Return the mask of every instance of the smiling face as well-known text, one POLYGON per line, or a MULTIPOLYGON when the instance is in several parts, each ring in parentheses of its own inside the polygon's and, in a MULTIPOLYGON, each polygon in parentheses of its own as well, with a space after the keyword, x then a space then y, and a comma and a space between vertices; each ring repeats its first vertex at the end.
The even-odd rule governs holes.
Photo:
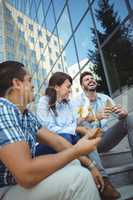
POLYGON ((69 80, 67 78, 63 83, 62 85, 58 86, 56 84, 55 88, 57 95, 57 99, 58 101, 67 100, 69 99, 69 96, 71 92, 71 84, 69 80))
POLYGON ((95 91, 97 86, 97 83, 94 79, 92 75, 87 75, 83 77, 81 86, 83 90, 90 91, 95 91))

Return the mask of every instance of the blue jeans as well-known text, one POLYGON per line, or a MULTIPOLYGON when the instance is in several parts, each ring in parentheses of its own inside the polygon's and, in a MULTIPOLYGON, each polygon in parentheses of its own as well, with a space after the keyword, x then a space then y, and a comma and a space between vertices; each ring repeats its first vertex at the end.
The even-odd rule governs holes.
MULTIPOLYGON (((39 143, 36 147, 36 156, 49 154, 57 153, 55 150, 50 147, 46 145, 40 144, 39 143)), ((65 134, 58 134, 61 136, 71 143, 72 145, 73 143, 73 145, 77 143, 77 142, 80 138, 80 135, 79 134, 75 135, 70 135, 72 134, 63 133, 65 134)))

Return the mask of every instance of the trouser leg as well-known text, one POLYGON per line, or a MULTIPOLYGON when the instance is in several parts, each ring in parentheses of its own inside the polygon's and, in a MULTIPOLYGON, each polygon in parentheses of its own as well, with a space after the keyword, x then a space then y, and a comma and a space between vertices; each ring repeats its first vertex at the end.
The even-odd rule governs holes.
POLYGON ((54 200, 100 200, 100 198, 96 187, 92 177, 89 171, 81 166, 77 160, 77 163, 75 162, 70 163, 70 164, 63 168, 59 170, 41 182, 31 189, 25 189, 17 185, 11 187, 2 200, 54 200))
POLYGON ((99 153, 96 151, 98 150, 91 152, 88 156, 93 162, 93 159, 96 163, 97 168, 98 168, 101 173, 103 177, 108 177, 108 175, 102 164, 102 163, 99 153))
POLYGON ((126 119, 120 120, 114 125, 106 131, 103 134, 102 139, 98 146, 98 152, 106 152, 113 148, 114 147, 126 136, 128 131, 127 124, 127 117, 126 119))
POLYGON ((128 135, 129 144, 132 152, 132 157, 133 155, 133 115, 129 115, 127 119, 127 123, 128 135))

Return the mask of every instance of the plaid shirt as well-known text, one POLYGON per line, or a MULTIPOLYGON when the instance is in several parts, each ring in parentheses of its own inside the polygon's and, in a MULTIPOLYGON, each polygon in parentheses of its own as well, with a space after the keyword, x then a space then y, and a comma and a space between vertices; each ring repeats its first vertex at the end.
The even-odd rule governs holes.
MULTIPOLYGON (((20 141, 24 141, 28 143, 33 158, 35 156, 35 152, 36 136, 38 129, 42 128, 41 124, 36 117, 32 113, 27 110, 22 114, 16 105, 15 105, 9 101, 3 98, 0 98, 0 147, 1 149, 4 145, 9 144, 20 141)), ((12 175, 3 163, 0 160, 0 187, 16 184, 15 178, 12 175)))

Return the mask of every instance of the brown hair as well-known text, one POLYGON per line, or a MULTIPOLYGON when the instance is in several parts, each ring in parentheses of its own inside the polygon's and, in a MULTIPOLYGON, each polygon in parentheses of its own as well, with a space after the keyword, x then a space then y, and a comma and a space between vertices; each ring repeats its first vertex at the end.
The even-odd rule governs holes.
POLYGON ((90 72, 86 71, 82 73, 81 72, 80 79, 80 85, 82 85, 82 81, 85 76, 88 75, 92 76, 94 75, 90 72))
POLYGON ((23 64, 16 61, 6 61, 2 63, 0 63, 0 97, 4 97, 7 90, 11 87, 12 87, 12 82, 13 78, 17 78, 22 81, 24 80, 24 76, 26 75, 26 70, 25 72, 24 66, 23 64))
POLYGON ((57 115, 56 110, 55 103, 56 105, 57 96, 55 88, 56 84, 57 86, 61 86, 64 82, 64 81, 68 79, 72 85, 72 79, 68 74, 61 72, 55 72, 51 77, 49 81, 49 82, 48 86, 46 90, 46 94, 49 98, 49 106, 53 111, 55 114, 56 115, 57 115))

